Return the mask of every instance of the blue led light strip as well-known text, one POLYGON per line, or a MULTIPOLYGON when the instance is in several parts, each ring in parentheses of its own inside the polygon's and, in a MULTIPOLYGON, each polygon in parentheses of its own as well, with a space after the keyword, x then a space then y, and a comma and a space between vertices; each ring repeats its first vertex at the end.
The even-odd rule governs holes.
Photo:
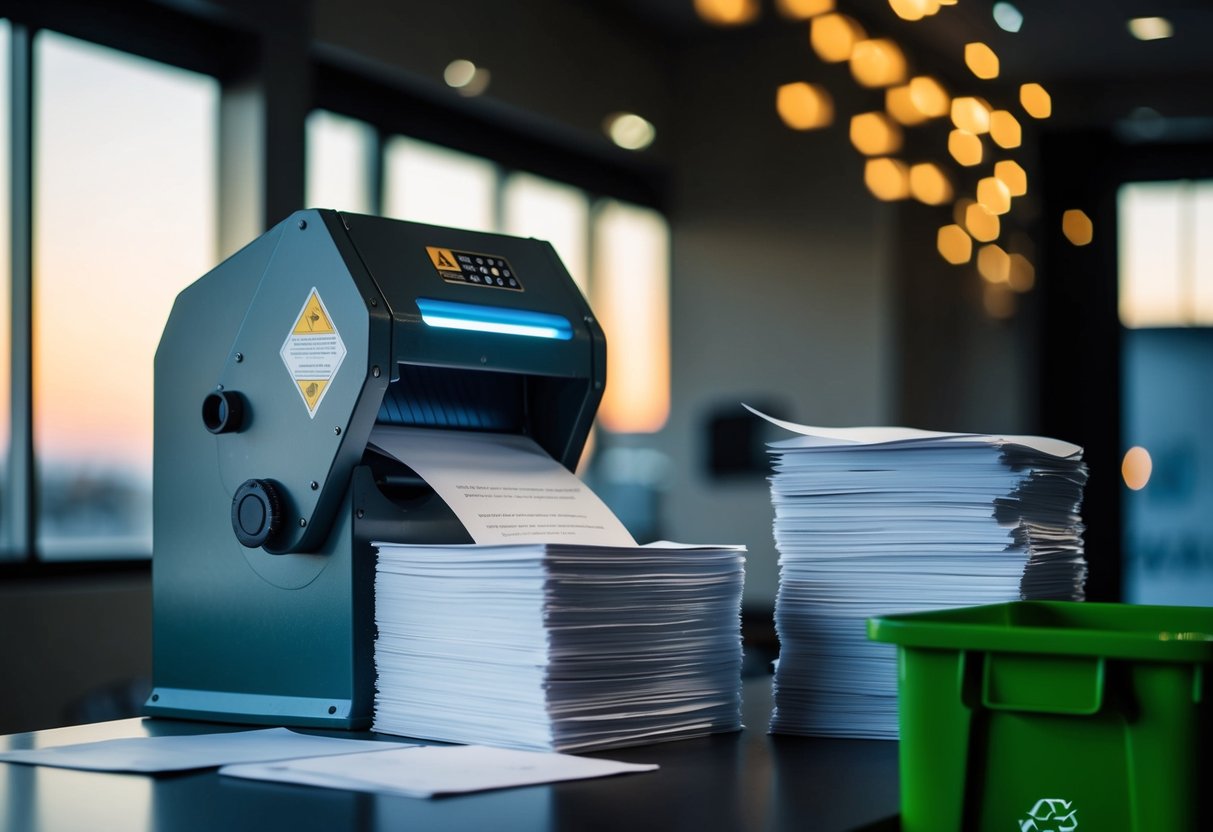
POLYGON ((487 306, 423 298, 417 298, 416 303, 424 321, 428 326, 562 340, 570 340, 573 335, 572 327, 565 317, 554 314, 508 308, 487 306))

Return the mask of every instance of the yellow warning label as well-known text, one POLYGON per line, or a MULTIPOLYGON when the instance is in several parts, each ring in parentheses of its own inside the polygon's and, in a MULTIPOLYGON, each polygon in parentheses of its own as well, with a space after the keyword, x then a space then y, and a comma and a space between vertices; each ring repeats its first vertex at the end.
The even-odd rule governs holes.
POLYGON ((426 249, 435 267, 441 271, 462 271, 452 251, 448 249, 435 247, 427 247, 426 249))
POLYGON ((293 329, 293 334, 299 335, 316 334, 329 334, 334 333, 335 329, 315 289, 313 289, 293 329))
POLYGON ((296 379, 296 383, 310 411, 314 411, 324 391, 329 384, 329 380, 317 379, 296 379))

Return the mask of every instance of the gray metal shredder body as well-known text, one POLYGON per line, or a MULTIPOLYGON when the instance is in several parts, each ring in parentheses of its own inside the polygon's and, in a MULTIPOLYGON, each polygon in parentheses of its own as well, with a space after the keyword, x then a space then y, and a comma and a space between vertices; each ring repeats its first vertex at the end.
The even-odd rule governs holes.
POLYGON ((540 241, 320 210, 297 212, 219 265, 177 296, 155 359, 154 514, 154 679, 147 714, 262 724, 364 728, 371 722, 374 691, 374 539, 441 544, 471 541, 449 507, 404 466, 367 448, 372 429, 382 423, 447 430, 485 430, 528 435, 568 469, 576 466, 605 384, 606 341, 590 309, 549 244, 540 241), (564 338, 550 339, 431 326, 422 320, 418 298, 469 309, 552 315, 568 323, 564 338), (337 370, 325 384, 302 393, 284 355, 288 341, 310 310, 316 296, 336 338, 320 341, 337 370), (508 264, 517 276, 518 289, 450 278, 432 251, 482 254, 508 264), (257 526, 264 515, 263 541, 238 541, 235 526, 257 526), (254 500, 232 501, 251 481, 254 500))

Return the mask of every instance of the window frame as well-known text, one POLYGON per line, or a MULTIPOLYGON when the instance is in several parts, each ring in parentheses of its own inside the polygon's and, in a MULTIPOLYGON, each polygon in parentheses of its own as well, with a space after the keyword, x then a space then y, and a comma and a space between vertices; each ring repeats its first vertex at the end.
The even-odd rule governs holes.
POLYGON ((4 12, 10 31, 8 101, 10 144, 10 183, 7 197, 10 203, 10 424, 7 467, 3 472, 3 503, 0 512, 0 577, 29 578, 105 573, 147 573, 152 559, 141 554, 119 559, 44 560, 37 549, 37 465, 33 436, 33 251, 35 112, 34 41, 44 29, 160 63, 214 77, 222 88, 250 64, 256 48, 253 34, 156 5, 120 10, 77 0, 35 0, 15 3, 4 12))
POLYGON ((654 159, 615 147, 606 138, 588 143, 584 134, 528 112, 488 99, 459 99, 436 83, 370 68, 339 50, 312 42, 305 14, 287 21, 259 5, 241 9, 140 2, 115 6, 80 0, 13 0, 2 13, 10 26, 10 182, 12 363, 10 449, 0 513, 0 578, 150 570, 151 559, 42 561, 36 549, 36 467, 32 430, 32 324, 34 37, 42 28, 161 63, 216 77, 220 84, 221 112, 228 101, 249 94, 249 78, 264 101, 266 125, 257 139, 280 150, 261 172, 257 193, 234 193, 221 159, 229 143, 247 142, 247 135, 229 134, 221 123, 219 204, 220 218, 220 261, 234 238, 247 242, 247 228, 225 226, 236 203, 257 202, 260 210, 240 219, 266 227, 302 205, 305 185, 304 142, 306 115, 319 108, 370 123, 379 133, 368 176, 373 210, 382 213, 384 138, 395 133, 487 159, 498 166, 497 191, 512 172, 527 173, 577 187, 593 202, 607 197, 668 213, 669 178, 666 168, 654 159))

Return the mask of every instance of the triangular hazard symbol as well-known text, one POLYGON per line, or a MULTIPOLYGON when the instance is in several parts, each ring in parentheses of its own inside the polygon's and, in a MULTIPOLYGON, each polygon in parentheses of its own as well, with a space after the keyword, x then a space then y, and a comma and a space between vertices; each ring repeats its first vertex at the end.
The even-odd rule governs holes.
POLYGON ((462 270, 459 264, 456 260, 454 253, 449 249, 430 246, 426 248, 428 254, 436 269, 443 271, 447 271, 458 272, 462 270))
POLYGON ((293 334, 299 335, 318 334, 330 334, 336 331, 323 306, 317 293, 313 290, 293 330, 293 334))
POLYGON ((329 382, 326 380, 317 379, 311 380, 298 380, 297 378, 296 382, 307 404, 309 411, 314 411, 322 395, 329 382))

